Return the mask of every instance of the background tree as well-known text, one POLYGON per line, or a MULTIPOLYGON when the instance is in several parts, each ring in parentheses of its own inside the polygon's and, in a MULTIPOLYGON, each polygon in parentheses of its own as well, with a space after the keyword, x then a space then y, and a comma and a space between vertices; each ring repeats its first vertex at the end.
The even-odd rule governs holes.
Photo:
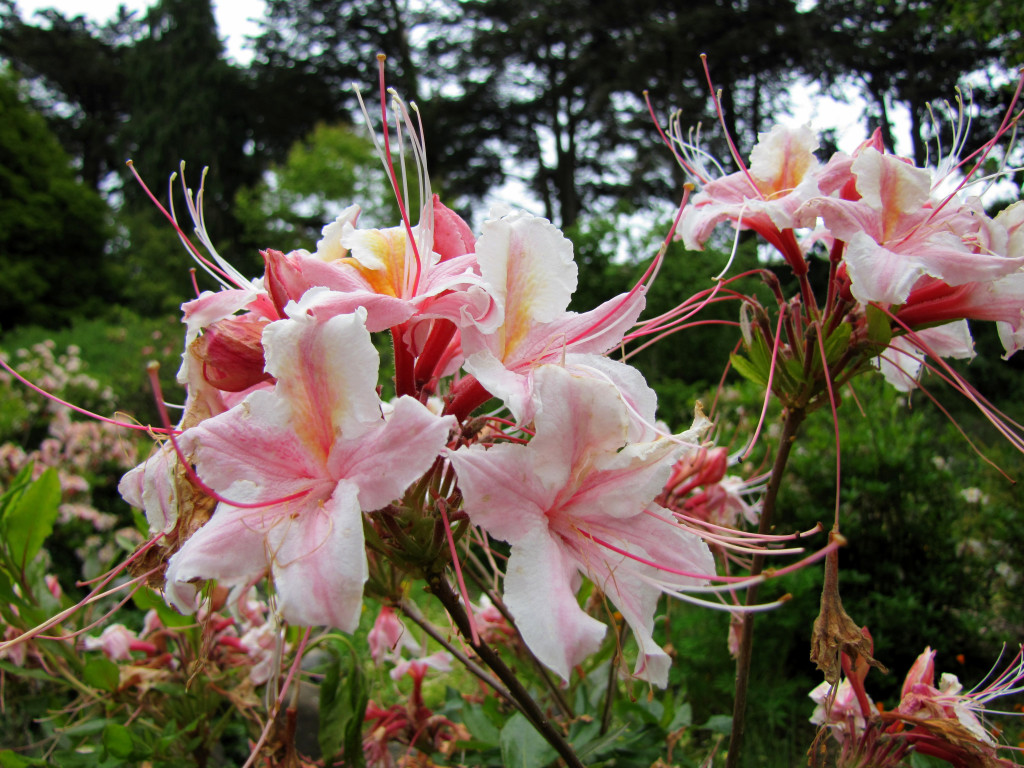
POLYGON ((285 252, 300 248, 313 250, 324 226, 357 200, 361 208, 360 224, 368 226, 392 226, 398 216, 398 207, 390 202, 391 193, 382 173, 379 159, 370 140, 349 125, 319 124, 308 136, 293 145, 285 162, 271 165, 263 179, 253 186, 240 189, 236 202, 236 212, 245 230, 246 239, 285 252))
POLYGON ((32 323, 49 327, 62 325, 76 315, 99 314, 115 293, 105 259, 104 248, 108 232, 108 210, 101 197, 76 178, 69 159, 39 113, 34 112, 21 98, 17 81, 6 73, 0 73, 0 276, 0 328, 7 330, 16 325, 32 323))
POLYGON ((117 17, 106 25, 100 26, 81 17, 68 18, 53 9, 40 13, 41 23, 36 25, 23 22, 10 1, 0 5, 0 53, 22 77, 30 78, 41 87, 34 89, 36 106, 42 111, 66 151, 76 158, 83 181, 98 191, 111 173, 123 171, 124 156, 118 134, 129 114, 126 91, 128 76, 124 55, 138 31, 134 17, 121 8, 117 17))
MULTIPOLYGON (((936 131, 928 117, 928 104, 953 98, 956 83, 972 82, 973 100, 980 112, 979 124, 968 138, 967 153, 988 139, 1001 118, 1008 98, 993 81, 972 77, 998 64, 1000 59, 994 37, 990 42, 968 33, 957 25, 953 0, 930 2, 907 0, 879 3, 868 0, 821 0, 811 12, 818 29, 814 43, 818 53, 807 70, 836 96, 849 98, 851 87, 865 99, 868 128, 880 128, 886 146, 895 147, 893 110, 905 108, 910 120, 910 155, 920 167, 928 160, 928 145, 936 131)), ((949 133, 944 136, 944 146, 949 146, 949 133)), ((933 149, 931 162, 938 162, 933 149)))

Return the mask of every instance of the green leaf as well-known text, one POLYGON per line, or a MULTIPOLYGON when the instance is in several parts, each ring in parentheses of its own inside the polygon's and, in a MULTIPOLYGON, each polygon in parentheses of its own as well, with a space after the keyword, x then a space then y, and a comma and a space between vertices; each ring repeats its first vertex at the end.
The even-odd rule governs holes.
MULTIPOLYGON (((689 702, 685 702, 671 713, 672 715, 671 720, 664 726, 664 730, 669 734, 692 725, 692 707, 689 702)), ((666 711, 666 715, 671 714, 666 711)))
POLYGON ((935 757, 924 755, 916 752, 912 752, 909 760, 910 768, 942 768, 948 764, 935 757))
POLYGON ((5 509, 2 523, 6 547, 14 563, 23 570, 35 557, 45 540, 50 534, 58 514, 58 507, 61 497, 61 489, 56 469, 49 468, 5 509))
POLYGON ((340 641, 334 640, 326 643, 324 647, 331 657, 320 688, 319 723, 318 738, 320 747, 328 765, 333 764, 339 755, 343 754, 345 766, 364 766, 365 762, 362 747, 362 727, 368 702, 368 694, 365 676, 355 652, 340 641))
POLYGON ((728 715, 712 715, 707 722, 697 727, 702 730, 709 730, 713 732, 726 735, 730 734, 732 727, 732 717, 728 715))
POLYGON ((119 684, 119 669, 117 664, 103 657, 97 657, 88 661, 83 670, 83 679, 86 684, 104 691, 114 692, 119 684))
POLYGON ((462 721, 476 741, 492 746, 498 746, 500 742, 500 730, 488 717, 486 713, 479 707, 465 706, 462 712, 462 721))
POLYGON ((45 761, 20 755, 10 750, 0 750, 0 768, 29 768, 35 766, 46 766, 45 761))
MULTIPOLYGON (((582 743, 584 734, 589 735, 590 731, 582 731, 579 737, 573 741, 573 747, 581 761, 592 761, 598 759, 605 753, 613 751, 616 747, 621 746, 619 742, 630 729, 629 724, 623 724, 603 735, 582 743)), ((594 725, 598 725, 599 731, 599 724, 595 722, 594 725)))
POLYGON ((133 602, 140 611, 154 610, 165 627, 174 628, 196 624, 195 617, 182 614, 167 604, 163 597, 156 591, 149 587, 145 587, 135 591, 132 597, 133 602))
POLYGON ((748 359, 738 354, 734 354, 730 356, 730 361, 733 368, 742 376, 753 383, 761 387, 767 387, 768 382, 767 369, 763 372, 748 359))
POLYGON ((131 731, 125 726, 117 723, 109 722, 103 732, 102 742, 106 751, 116 758, 125 759, 131 756, 134 750, 134 745, 131 731))
POLYGON ((508 721, 501 731, 500 742, 503 767, 508 768, 539 768, 552 762, 557 755, 553 747, 540 735, 529 721, 522 714, 517 712, 508 721))
POLYGON ((841 323, 825 341, 825 355, 827 363, 830 365, 837 361, 848 348, 852 331, 852 327, 850 323, 841 323))

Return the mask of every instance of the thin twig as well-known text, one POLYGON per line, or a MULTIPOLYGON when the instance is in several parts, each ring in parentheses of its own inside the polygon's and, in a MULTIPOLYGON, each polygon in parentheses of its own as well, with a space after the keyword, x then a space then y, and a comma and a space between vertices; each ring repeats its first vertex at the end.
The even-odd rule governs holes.
POLYGON ((450 653, 470 672, 487 685, 493 689, 503 698, 518 709, 519 704, 502 684, 450 642, 421 614, 415 604, 404 599, 398 606, 403 613, 450 653))
POLYGON ((522 712, 535 728, 558 753, 569 768, 586 768, 583 764, 565 738, 552 723, 513 672, 490 646, 482 640, 472 642, 468 617, 458 597, 442 574, 435 574, 428 579, 428 588, 440 601, 465 639, 484 662, 508 688, 510 694, 519 704, 522 712))

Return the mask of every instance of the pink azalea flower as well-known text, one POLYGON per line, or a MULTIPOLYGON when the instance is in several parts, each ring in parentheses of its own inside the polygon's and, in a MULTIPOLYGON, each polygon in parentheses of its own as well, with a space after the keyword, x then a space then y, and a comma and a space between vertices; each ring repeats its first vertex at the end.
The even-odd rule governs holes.
POLYGON ((167 598, 182 610, 193 611, 196 580, 215 579, 227 586, 249 583, 268 573, 272 577, 280 616, 292 624, 331 625, 351 632, 359 622, 363 584, 367 576, 362 514, 388 505, 429 468, 444 444, 454 420, 437 416, 412 398, 401 397, 385 422, 376 390, 379 359, 365 326, 365 311, 335 316, 320 324, 300 305, 291 305, 292 318, 272 323, 264 332, 268 371, 277 379, 274 388, 255 391, 237 406, 186 431, 178 441, 196 466, 199 477, 223 499, 208 523, 198 530, 170 560, 166 580, 167 598))
POLYGON ((359 229, 354 225, 358 208, 354 206, 335 223, 327 227, 315 253, 297 251, 287 255, 268 250, 268 286, 280 311, 287 300, 296 300, 313 288, 326 288, 311 310, 325 318, 331 315, 353 312, 358 306, 366 309, 368 330, 377 331, 397 326, 412 319, 441 317, 460 322, 464 312, 486 324, 486 316, 493 312, 490 297, 479 287, 482 281, 477 271, 472 237, 467 225, 434 196, 431 205, 425 207, 421 223, 410 230, 404 226, 381 229, 359 229))
POLYGON ((966 202, 933 200, 932 174, 929 170, 916 168, 910 162, 867 145, 854 158, 848 167, 860 198, 816 197, 806 203, 795 216, 805 224, 820 216, 834 237, 847 243, 844 258, 851 282, 851 294, 862 303, 903 304, 921 278, 928 276, 953 286, 974 282, 991 282, 1019 270, 1024 264, 1024 253, 1007 253, 1008 233, 1003 223, 989 220, 976 200, 966 202))
MULTIPOLYGON (((827 681, 820 684, 808 694, 817 705, 809 721, 814 724, 829 726, 836 740, 842 742, 849 737, 857 738, 865 729, 867 724, 861 704, 849 679, 844 678, 835 689, 834 697, 830 698, 832 687, 827 681)), ((867 702, 872 707, 870 697, 866 697, 867 702)))
POLYGON ((778 248, 796 270, 805 270, 802 253, 790 231, 797 225, 793 216, 805 201, 818 193, 817 178, 821 168, 813 153, 819 144, 809 126, 794 128, 777 125, 770 132, 758 134, 759 141, 751 153, 749 168, 720 178, 703 182, 701 189, 684 212, 679 227, 679 235, 688 249, 700 251, 716 225, 722 221, 731 220, 738 229, 752 229, 778 248))
POLYGON ((502 399, 518 420, 529 421, 534 410, 532 371, 541 364, 552 363, 564 364, 568 355, 599 357, 617 345, 636 321, 645 304, 644 293, 639 289, 612 299, 593 310, 580 314, 566 311, 577 284, 577 267, 573 260, 572 244, 547 220, 519 211, 485 221, 483 234, 476 243, 476 255, 483 276, 502 316, 496 328, 475 323, 462 328, 462 349, 466 356, 465 368, 491 394, 502 399))
POLYGON ((136 634, 121 624, 112 624, 104 629, 99 637, 85 637, 83 641, 83 647, 89 651, 101 650, 108 659, 115 661, 131 660, 131 652, 133 643, 137 640, 136 634))
POLYGON ((938 687, 934 685, 935 669, 934 660, 936 653, 929 647, 918 657, 908 674, 903 685, 901 700, 897 708, 898 713, 924 719, 952 719, 957 721, 981 742, 993 747, 996 743, 977 715, 975 710, 984 710, 983 701, 977 701, 968 693, 961 693, 962 686, 954 674, 942 673, 938 687))
POLYGON ((401 620, 390 606, 382 606, 377 618, 368 635, 368 643, 371 655, 375 663, 380 664, 387 660, 394 660, 400 658, 401 650, 406 649, 413 653, 419 653, 421 647, 413 639, 401 620))
POLYGON ((700 250, 714 227, 722 221, 733 220, 741 229, 770 230, 777 231, 793 227, 793 213, 811 195, 817 193, 816 176, 819 170, 819 164, 813 153, 819 144, 809 126, 791 128, 777 124, 769 132, 761 133, 751 154, 749 168, 717 179, 705 181, 680 223, 680 235, 688 249, 700 250))
POLYGON ((451 671, 453 657, 445 651, 438 651, 418 658, 399 660, 388 675, 394 680, 398 680, 407 674, 416 679, 422 680, 429 668, 441 672, 451 671))
POLYGON ((635 670, 636 675, 664 687, 670 660, 652 638, 655 605, 662 590, 701 584, 703 579, 679 573, 713 574, 714 564, 710 551, 698 537, 679 528, 667 511, 652 502, 667 479, 677 444, 667 439, 635 444, 627 441, 634 426, 619 389, 607 382, 575 375, 555 365, 539 367, 534 376, 540 404, 535 421, 536 435, 527 445, 499 444, 488 448, 476 445, 450 452, 471 521, 512 546, 504 583, 504 599, 527 645, 541 661, 567 680, 573 667, 599 648, 606 628, 579 606, 576 596, 582 574, 591 579, 612 601, 632 629, 640 650, 635 670))

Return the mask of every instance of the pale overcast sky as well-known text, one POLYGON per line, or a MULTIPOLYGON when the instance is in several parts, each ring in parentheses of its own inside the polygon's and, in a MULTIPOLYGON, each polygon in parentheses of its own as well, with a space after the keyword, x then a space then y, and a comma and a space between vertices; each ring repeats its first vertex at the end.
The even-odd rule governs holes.
MULTIPOLYGON (((793 117, 783 120, 788 123, 809 123, 815 131, 834 126, 837 130, 839 145, 850 152, 867 135, 861 120, 862 103, 858 97, 847 104, 819 95, 815 86, 804 86, 794 94, 793 117)), ((213 0, 219 34, 226 42, 229 57, 239 63, 247 63, 252 56, 244 47, 245 37, 257 34, 258 27, 254 20, 261 18, 264 10, 264 0, 213 0)), ((125 4, 129 9, 143 11, 157 0, 15 0, 23 19, 30 20, 35 11, 52 7, 68 16, 83 15, 100 22, 114 17, 118 5, 125 4)), ((899 110, 894 110, 897 123, 897 136, 905 132, 904 119, 899 110)))
MULTIPOLYGON (((229 58, 244 64, 251 58, 251 54, 243 48, 245 35, 254 35, 259 31, 254 19, 261 18, 264 10, 263 0, 214 0, 213 4, 220 37, 226 40, 229 58)), ((36 11, 48 8, 54 8, 69 17, 81 15, 96 21, 103 22, 115 16, 118 6, 123 4, 131 10, 143 11, 154 4, 154 0, 16 0, 17 7, 23 19, 29 22, 36 11)))

